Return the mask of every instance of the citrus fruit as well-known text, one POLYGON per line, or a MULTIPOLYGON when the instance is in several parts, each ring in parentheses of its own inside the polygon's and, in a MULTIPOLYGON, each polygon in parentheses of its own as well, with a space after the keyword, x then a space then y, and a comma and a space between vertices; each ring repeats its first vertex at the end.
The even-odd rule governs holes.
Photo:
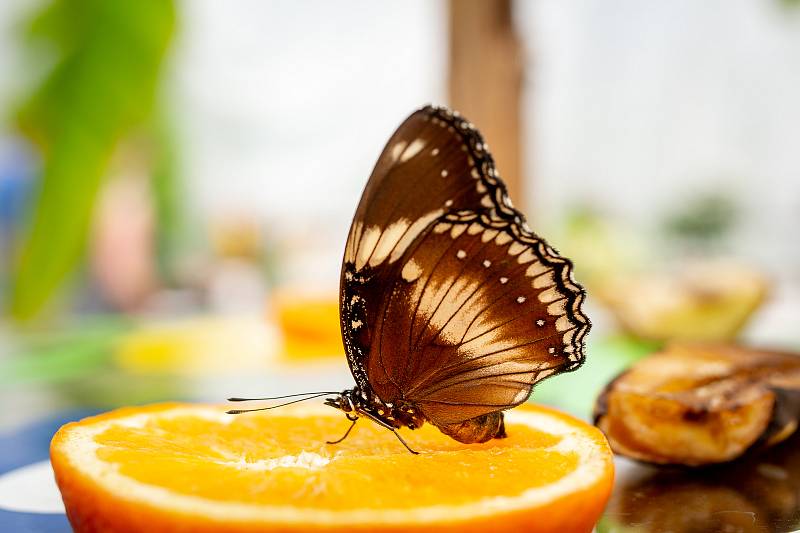
POLYGON ((390 432, 366 420, 360 420, 348 438, 336 446, 325 443, 342 435, 350 423, 337 411, 319 406, 287 407, 277 411, 228 416, 220 405, 161 404, 146 407, 126 408, 65 425, 56 433, 51 446, 51 459, 70 522, 77 531, 190 531, 194 532, 287 531, 478 531, 589 532, 607 503, 613 479, 612 455, 601 432, 585 423, 549 408, 525 406, 507 412, 508 438, 475 445, 459 444, 429 425, 414 432, 403 430, 404 438, 421 453, 412 456, 390 432))
POLYGON ((284 290, 275 295, 272 310, 283 337, 283 355, 290 360, 300 360, 323 357, 340 357, 344 355, 339 318, 339 301, 336 294, 284 290))

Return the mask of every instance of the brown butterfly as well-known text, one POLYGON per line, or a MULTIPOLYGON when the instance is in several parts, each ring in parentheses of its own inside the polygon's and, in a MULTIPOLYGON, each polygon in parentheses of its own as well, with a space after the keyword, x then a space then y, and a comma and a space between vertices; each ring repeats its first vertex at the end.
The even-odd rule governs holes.
POLYGON ((536 383, 554 374, 575 370, 584 361, 584 340, 591 324, 580 308, 586 293, 572 278, 572 263, 529 230, 521 213, 513 208, 484 140, 472 124, 447 108, 428 106, 410 115, 387 142, 362 195, 347 239, 340 281, 340 316, 342 336, 355 387, 340 393, 308 393, 314 396, 336 394, 324 403, 343 411, 352 424, 339 442, 345 439, 361 416, 389 429, 414 454, 396 430, 402 427, 415 429, 428 422, 459 442, 473 443, 506 437, 502 412, 526 401, 536 383))

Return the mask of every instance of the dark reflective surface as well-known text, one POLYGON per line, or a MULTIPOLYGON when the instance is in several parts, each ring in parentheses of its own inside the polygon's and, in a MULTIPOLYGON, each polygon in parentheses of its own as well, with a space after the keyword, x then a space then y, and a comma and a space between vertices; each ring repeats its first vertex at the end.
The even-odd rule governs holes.
POLYGON ((599 532, 686 533, 790 532, 800 529, 800 438, 795 437, 780 446, 728 465, 696 470, 651 467, 620 458, 617 462, 617 476, 614 492, 603 519, 597 528, 599 532))

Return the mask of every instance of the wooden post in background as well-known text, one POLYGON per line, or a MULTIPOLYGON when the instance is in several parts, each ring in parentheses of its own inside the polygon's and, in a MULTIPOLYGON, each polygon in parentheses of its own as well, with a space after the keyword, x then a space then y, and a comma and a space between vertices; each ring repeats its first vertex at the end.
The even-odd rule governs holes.
POLYGON ((499 173, 508 186, 511 197, 519 208, 524 207, 521 153, 521 95, 524 63, 522 46, 514 31, 511 0, 449 0, 450 46, 449 87, 450 105, 474 123, 484 136, 494 157, 499 173))

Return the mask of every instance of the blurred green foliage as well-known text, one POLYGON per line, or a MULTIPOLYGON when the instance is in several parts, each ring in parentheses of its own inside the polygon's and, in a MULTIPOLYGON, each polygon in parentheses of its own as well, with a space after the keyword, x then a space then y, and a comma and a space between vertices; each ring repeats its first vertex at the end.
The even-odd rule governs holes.
POLYGON ((738 206, 734 200, 724 193, 709 193, 694 198, 674 210, 665 220, 665 228, 668 233, 680 239, 699 244, 708 244, 721 240, 727 236, 734 227, 739 213, 738 206))
POLYGON ((626 335, 605 336, 596 340, 591 335, 587 344, 587 354, 586 361, 577 371, 554 376, 536 385, 531 396, 531 401, 554 406, 586 420, 591 420, 595 401, 605 386, 618 375, 640 359, 659 349, 662 345, 656 342, 640 340, 626 335))
POLYGON ((179 247, 182 241, 184 226, 184 214, 181 201, 182 193, 178 178, 180 165, 175 133, 167 112, 160 108, 156 112, 152 128, 155 147, 151 179, 151 190, 157 224, 156 258, 158 262, 157 267, 161 279, 169 284, 175 282, 172 267, 176 258, 181 251, 179 247))
POLYGON ((121 141, 152 123, 161 67, 175 28, 175 9, 171 0, 53 0, 30 21, 25 34, 26 46, 31 53, 51 55, 51 68, 20 107, 17 117, 19 130, 38 147, 43 157, 42 176, 31 218, 16 264, 9 304, 11 315, 20 320, 36 316, 78 265, 82 257, 95 199, 115 149, 121 141))
POLYGON ((0 388, 33 384, 53 384, 72 379, 84 379, 88 376, 98 373, 106 374, 113 354, 113 348, 121 333, 127 332, 133 326, 123 319, 102 317, 82 321, 68 328, 45 332, 31 332, 17 337, 18 346, 11 357, 0 358, 0 388))

